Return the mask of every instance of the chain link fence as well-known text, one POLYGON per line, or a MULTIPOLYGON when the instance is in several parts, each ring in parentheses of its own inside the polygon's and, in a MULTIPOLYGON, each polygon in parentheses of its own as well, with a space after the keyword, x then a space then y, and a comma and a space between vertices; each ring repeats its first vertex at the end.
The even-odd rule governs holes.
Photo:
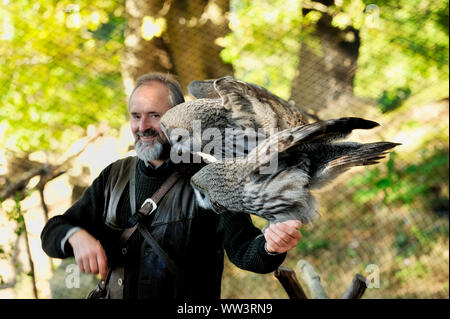
MULTIPOLYGON (((316 193, 321 217, 312 225, 304 225, 299 245, 289 252, 284 265, 294 269, 301 258, 307 260, 321 276, 321 281, 329 298, 340 298, 356 273, 371 278, 371 288, 366 291, 364 298, 449 298, 448 135, 448 1, 383 1, 212 1, 163 1, 156 7, 137 1, 126 1, 62 1, 56 4, 50 1, 4 1, 0 10, 2 22, 0 45, 1 72, 0 79, 0 139, 2 143, 0 185, 4 191, 23 175, 41 166, 43 162, 58 163, 71 142, 86 136, 87 128, 105 121, 110 127, 104 147, 108 148, 108 158, 100 158, 104 151, 98 148, 95 167, 87 171, 73 163, 65 173, 75 199, 105 165, 132 149, 122 126, 127 121, 126 100, 127 92, 138 75, 152 71, 170 72, 176 74, 185 90, 190 81, 232 74, 239 79, 261 85, 305 110, 312 121, 347 116, 359 116, 379 122, 381 126, 369 132, 355 132, 350 139, 365 142, 382 140, 402 143, 394 152, 375 166, 351 169, 330 186, 316 193)), ((28 203, 27 197, 16 201, 20 206, 5 201, 0 214, 2 225, 13 229, 1 242, 0 292, 30 280, 30 276, 20 277, 17 271, 34 274, 33 283, 50 282, 52 292, 40 294, 49 298, 83 298, 76 290, 59 292, 68 262, 64 262, 51 277, 39 278, 39 271, 29 266, 41 264, 33 251, 15 270, 5 264, 18 263, 10 244, 19 236, 27 241, 38 243, 41 227, 33 226, 33 212, 46 213, 46 218, 64 212, 68 203, 53 197, 43 183, 41 190, 45 192, 48 208, 46 212, 44 202, 28 203), (21 224, 20 216, 25 216, 25 232, 15 232, 21 224)), ((226 259, 222 289, 222 298, 289 298, 273 274, 262 275, 240 270, 226 259)), ((262 228, 266 222, 254 216, 254 224, 262 228)), ((84 278, 80 284, 90 286, 93 278, 84 278)), ((38 296, 18 293, 19 297, 38 296)))

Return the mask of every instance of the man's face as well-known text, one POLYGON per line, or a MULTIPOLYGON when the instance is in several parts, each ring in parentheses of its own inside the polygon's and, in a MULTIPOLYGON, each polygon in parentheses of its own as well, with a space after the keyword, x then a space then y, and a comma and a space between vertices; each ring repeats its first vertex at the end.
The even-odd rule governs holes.
POLYGON ((160 159, 164 143, 167 141, 160 128, 160 118, 170 107, 169 92, 166 86, 158 82, 154 81, 147 84, 142 85, 135 91, 130 100, 128 110, 129 108, 131 130, 135 139, 136 150, 138 157, 147 162, 160 159))

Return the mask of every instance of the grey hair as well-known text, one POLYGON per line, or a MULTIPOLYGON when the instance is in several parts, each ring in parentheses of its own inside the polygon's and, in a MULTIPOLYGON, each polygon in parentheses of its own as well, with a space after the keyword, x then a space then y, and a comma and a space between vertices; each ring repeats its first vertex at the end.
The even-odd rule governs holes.
POLYGON ((169 96, 170 108, 181 103, 185 102, 181 87, 176 79, 171 74, 167 73, 153 72, 155 73, 150 73, 142 75, 136 81, 135 87, 130 95, 129 102, 134 93, 140 86, 148 84, 155 81, 164 84, 168 88, 169 92, 169 96))

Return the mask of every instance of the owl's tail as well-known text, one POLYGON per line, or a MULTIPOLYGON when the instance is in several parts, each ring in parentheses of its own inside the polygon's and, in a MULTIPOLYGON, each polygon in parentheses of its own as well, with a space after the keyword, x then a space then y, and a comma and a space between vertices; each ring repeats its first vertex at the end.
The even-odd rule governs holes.
POLYGON ((346 155, 329 162, 329 167, 355 166, 360 166, 376 164, 380 159, 384 158, 388 150, 393 148, 398 145, 400 145, 399 143, 385 142, 378 142, 374 143, 363 144, 357 149, 352 151, 346 155))
MULTIPOLYGON (((349 150, 347 147, 341 149, 343 154, 337 157, 333 156, 334 158, 327 163, 312 176, 309 187, 312 189, 322 187, 333 180, 338 176, 352 167, 371 165, 376 164, 389 153, 389 150, 401 144, 400 143, 384 142, 377 142, 373 143, 361 144, 354 143, 355 147, 349 150)), ((332 144, 330 145, 339 148, 340 144, 332 144)))

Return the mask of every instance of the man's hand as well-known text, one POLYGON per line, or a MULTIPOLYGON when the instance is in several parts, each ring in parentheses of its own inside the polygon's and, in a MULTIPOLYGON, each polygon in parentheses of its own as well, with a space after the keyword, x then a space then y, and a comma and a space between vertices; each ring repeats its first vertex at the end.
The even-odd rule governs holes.
POLYGON ((275 253, 283 253, 287 251, 296 246, 298 242, 301 238, 301 234, 299 230, 303 224, 297 220, 288 220, 288 221, 272 224, 265 230, 264 234, 266 241, 266 248, 268 252, 275 253))
POLYGON ((81 230, 75 232, 68 240, 72 247, 74 253, 75 259, 81 271, 98 274, 100 271, 101 279, 106 279, 107 271, 107 258, 104 250, 100 242, 91 235, 84 229, 79 229, 81 230))

